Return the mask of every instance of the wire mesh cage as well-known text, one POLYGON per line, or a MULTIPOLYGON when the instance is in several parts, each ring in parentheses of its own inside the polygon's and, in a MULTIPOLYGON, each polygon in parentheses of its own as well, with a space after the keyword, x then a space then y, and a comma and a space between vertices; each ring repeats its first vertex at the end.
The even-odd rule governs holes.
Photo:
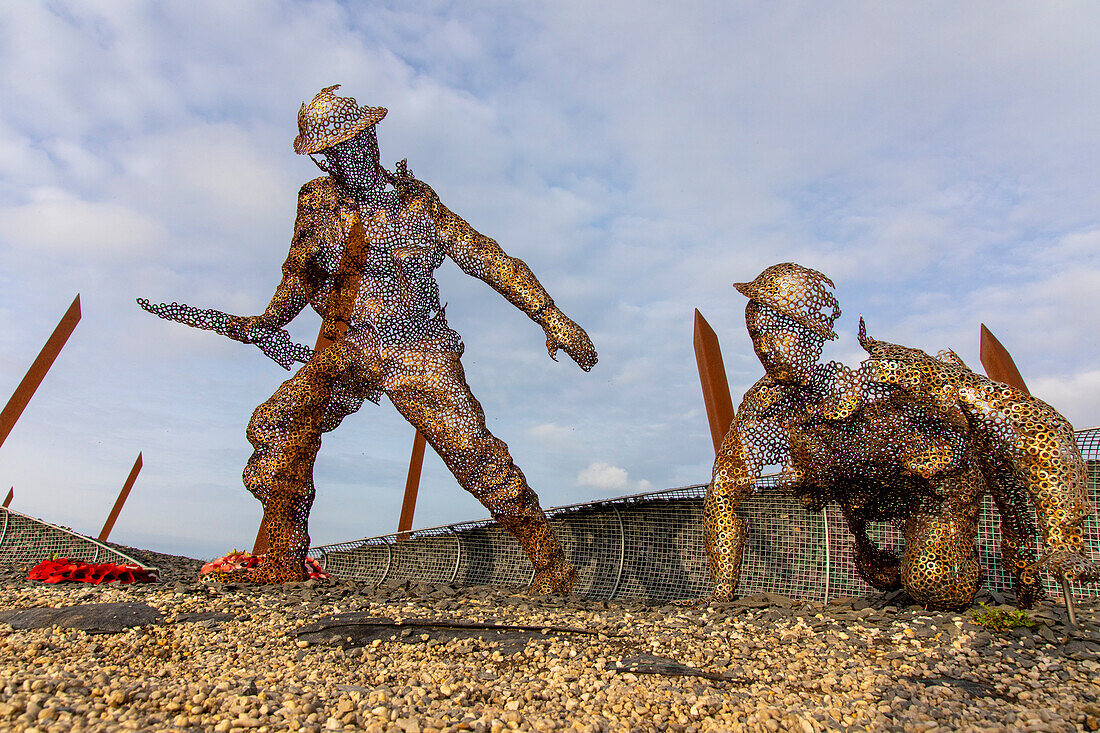
MULTIPOLYGON (((702 484, 557 508, 546 511, 566 553, 579 572, 575 592, 592 600, 637 599, 653 603, 708 595, 712 588, 703 542, 702 511, 706 485, 702 484)), ((877 592, 857 575, 852 556, 852 539, 839 508, 832 504, 820 512, 809 512, 776 485, 774 476, 763 476, 751 497, 738 510, 749 528, 738 591, 745 596, 767 592, 819 602, 842 596, 866 596, 877 592)), ((331 575, 376 584, 388 580, 475 585, 523 586, 531 581, 533 568, 515 539, 489 519, 415 531, 400 539, 394 534, 315 547, 310 550, 331 575)), ((987 496, 983 501, 976 547, 985 572, 985 588, 1001 593, 1012 593, 1012 578, 1000 564, 1000 527, 993 501, 987 496)), ((1087 464, 1092 513, 1086 523, 1085 536, 1091 558, 1100 558, 1100 533, 1096 510, 1100 500, 1100 427, 1077 432, 1077 440, 1087 464)), ((902 530, 890 522, 872 524, 869 534, 881 547, 901 554, 904 546, 902 530)), ((1077 599, 1100 598, 1099 587, 1076 584, 1072 590, 1077 599)), ((1059 589, 1048 576, 1045 581, 1048 595, 1055 596, 1059 589)))
POLYGON ((156 570, 105 544, 65 528, 45 522, 6 508, 0 508, 0 565, 29 567, 48 559, 52 556, 92 563, 104 563, 129 564, 152 570, 156 570))

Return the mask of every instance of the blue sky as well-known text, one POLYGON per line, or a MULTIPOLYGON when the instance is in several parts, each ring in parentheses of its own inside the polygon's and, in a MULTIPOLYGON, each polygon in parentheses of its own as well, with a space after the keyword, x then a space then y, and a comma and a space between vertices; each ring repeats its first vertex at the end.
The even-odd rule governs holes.
MULTIPOLYGON (((743 299, 729 286, 778 261, 796 261, 832 276, 844 312, 826 356, 854 365, 862 358, 854 333, 861 313, 874 337, 934 351, 948 346, 977 368, 978 324, 984 321, 1010 350, 1031 388, 1082 428, 1100 423, 1100 175, 1100 10, 1092 3, 697 3, 473 3, 189 2, 151 4, 11 3, 0 6, 0 337, 0 395, 9 396, 77 291, 85 317, 0 452, 0 480, 16 488, 15 508, 95 535, 139 450, 145 465, 111 539, 205 558, 252 542, 260 510, 239 480, 251 449, 243 435, 250 414, 288 375, 254 349, 153 318, 133 304, 138 296, 248 314, 266 306, 288 246, 297 189, 317 171, 292 151, 297 109, 324 85, 391 111, 377 129, 385 165, 403 159, 454 210, 533 268, 562 309, 589 330, 601 356, 592 373, 546 358, 540 330, 484 284, 445 263, 438 276, 449 319, 466 340, 465 370, 493 431, 507 442, 545 507, 708 480, 712 453, 691 346, 692 311, 699 307, 720 336, 735 401, 762 373, 744 332, 743 299)), ((396 524, 413 432, 385 400, 365 407, 323 440, 310 535, 319 543, 389 532, 396 524)), ((417 512, 417 527, 483 517, 483 510, 429 454, 417 512)), ((305 313, 290 327, 297 340, 313 343, 318 319, 305 313)))

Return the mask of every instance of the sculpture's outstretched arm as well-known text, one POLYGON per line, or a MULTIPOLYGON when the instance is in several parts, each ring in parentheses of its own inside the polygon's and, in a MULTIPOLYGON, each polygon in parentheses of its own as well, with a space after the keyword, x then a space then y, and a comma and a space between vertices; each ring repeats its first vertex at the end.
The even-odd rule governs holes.
POLYGON ((546 335, 546 345, 551 358, 555 358, 557 349, 562 349, 586 372, 597 362, 597 354, 586 332, 559 309, 529 267, 520 259, 507 255, 495 241, 481 234, 436 200, 433 208, 438 234, 446 252, 466 274, 483 280, 543 328, 546 335))

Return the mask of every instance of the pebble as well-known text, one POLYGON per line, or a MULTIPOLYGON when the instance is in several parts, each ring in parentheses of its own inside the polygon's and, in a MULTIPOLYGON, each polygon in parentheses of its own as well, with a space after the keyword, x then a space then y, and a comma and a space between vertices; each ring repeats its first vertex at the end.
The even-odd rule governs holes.
POLYGON ((1100 729, 1100 602, 1081 602, 1076 630, 1067 629, 1062 608, 1047 601, 1032 613, 1045 624, 1036 633, 992 632, 975 625, 968 614, 935 613, 879 599, 838 599, 828 604, 808 604, 773 594, 692 608, 523 595, 515 589, 399 583, 373 588, 339 580, 257 588, 207 585, 193 579, 198 561, 177 560, 160 583, 129 586, 43 585, 7 575, 0 581, 0 610, 99 603, 143 603, 159 611, 158 622, 104 635, 59 626, 18 630, 0 623, 0 729, 49 731, 212 730, 221 733, 360 730, 378 733, 549 731, 790 731, 1029 730, 1100 729), (389 619, 459 620, 547 629, 512 647, 485 637, 396 634, 348 648, 298 640, 295 631, 330 615, 357 613, 389 619), (653 675, 619 668, 622 659, 664 660, 653 675), (581 628, 593 634, 554 632, 553 627, 581 628))

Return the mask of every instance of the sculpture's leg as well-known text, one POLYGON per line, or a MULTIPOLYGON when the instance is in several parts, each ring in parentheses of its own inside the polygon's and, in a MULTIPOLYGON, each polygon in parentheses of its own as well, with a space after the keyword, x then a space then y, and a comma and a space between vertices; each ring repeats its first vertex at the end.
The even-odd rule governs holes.
POLYGON ((738 583, 746 535, 746 524, 734 511, 751 491, 754 484, 748 479, 743 461, 733 457, 740 455, 739 451, 725 450, 733 441, 740 447, 734 430, 730 430, 716 459, 712 482, 708 485, 704 501, 703 530, 705 548, 709 561, 714 589, 712 597, 716 600, 729 600, 735 597, 738 583))
POLYGON ((303 580, 307 577, 303 562, 309 545, 308 516, 314 498, 313 467, 324 429, 331 429, 339 421, 326 414, 326 408, 338 378, 347 371, 347 356, 354 352, 339 343, 319 354, 292 377, 281 385, 274 395, 256 409, 248 426, 247 437, 255 449, 245 468, 243 478, 247 489, 263 504, 265 525, 271 541, 264 563, 257 568, 232 574, 231 580, 264 583, 273 583, 303 580))
POLYGON ((1016 593, 1016 607, 1023 609, 1030 608, 1045 596, 1034 547, 1036 533, 1034 524, 1027 511, 1027 500, 1024 487, 991 485, 992 495, 1000 516, 1001 544, 1001 565, 1013 575, 1016 593))
POLYGON ((913 512, 907 521, 905 533, 905 555, 901 570, 901 581, 913 600, 931 609, 952 610, 962 609, 970 605, 980 586, 984 576, 975 547, 980 498, 958 497, 941 500, 929 498, 916 502, 913 512))
POLYGON ((477 498, 500 524, 516 537, 535 569, 531 591, 566 593, 572 589, 576 575, 539 504, 537 496, 513 461, 506 445, 486 429, 484 412, 468 386, 457 354, 446 352, 414 352, 402 356, 399 364, 393 365, 386 381, 386 392, 399 412, 425 436, 463 487, 477 498))
POLYGON ((880 591, 891 591, 902 587, 901 576, 901 560, 893 553, 878 547, 867 533, 867 521, 858 511, 842 502, 841 508, 853 538, 853 547, 854 563, 858 574, 870 585, 880 591))

